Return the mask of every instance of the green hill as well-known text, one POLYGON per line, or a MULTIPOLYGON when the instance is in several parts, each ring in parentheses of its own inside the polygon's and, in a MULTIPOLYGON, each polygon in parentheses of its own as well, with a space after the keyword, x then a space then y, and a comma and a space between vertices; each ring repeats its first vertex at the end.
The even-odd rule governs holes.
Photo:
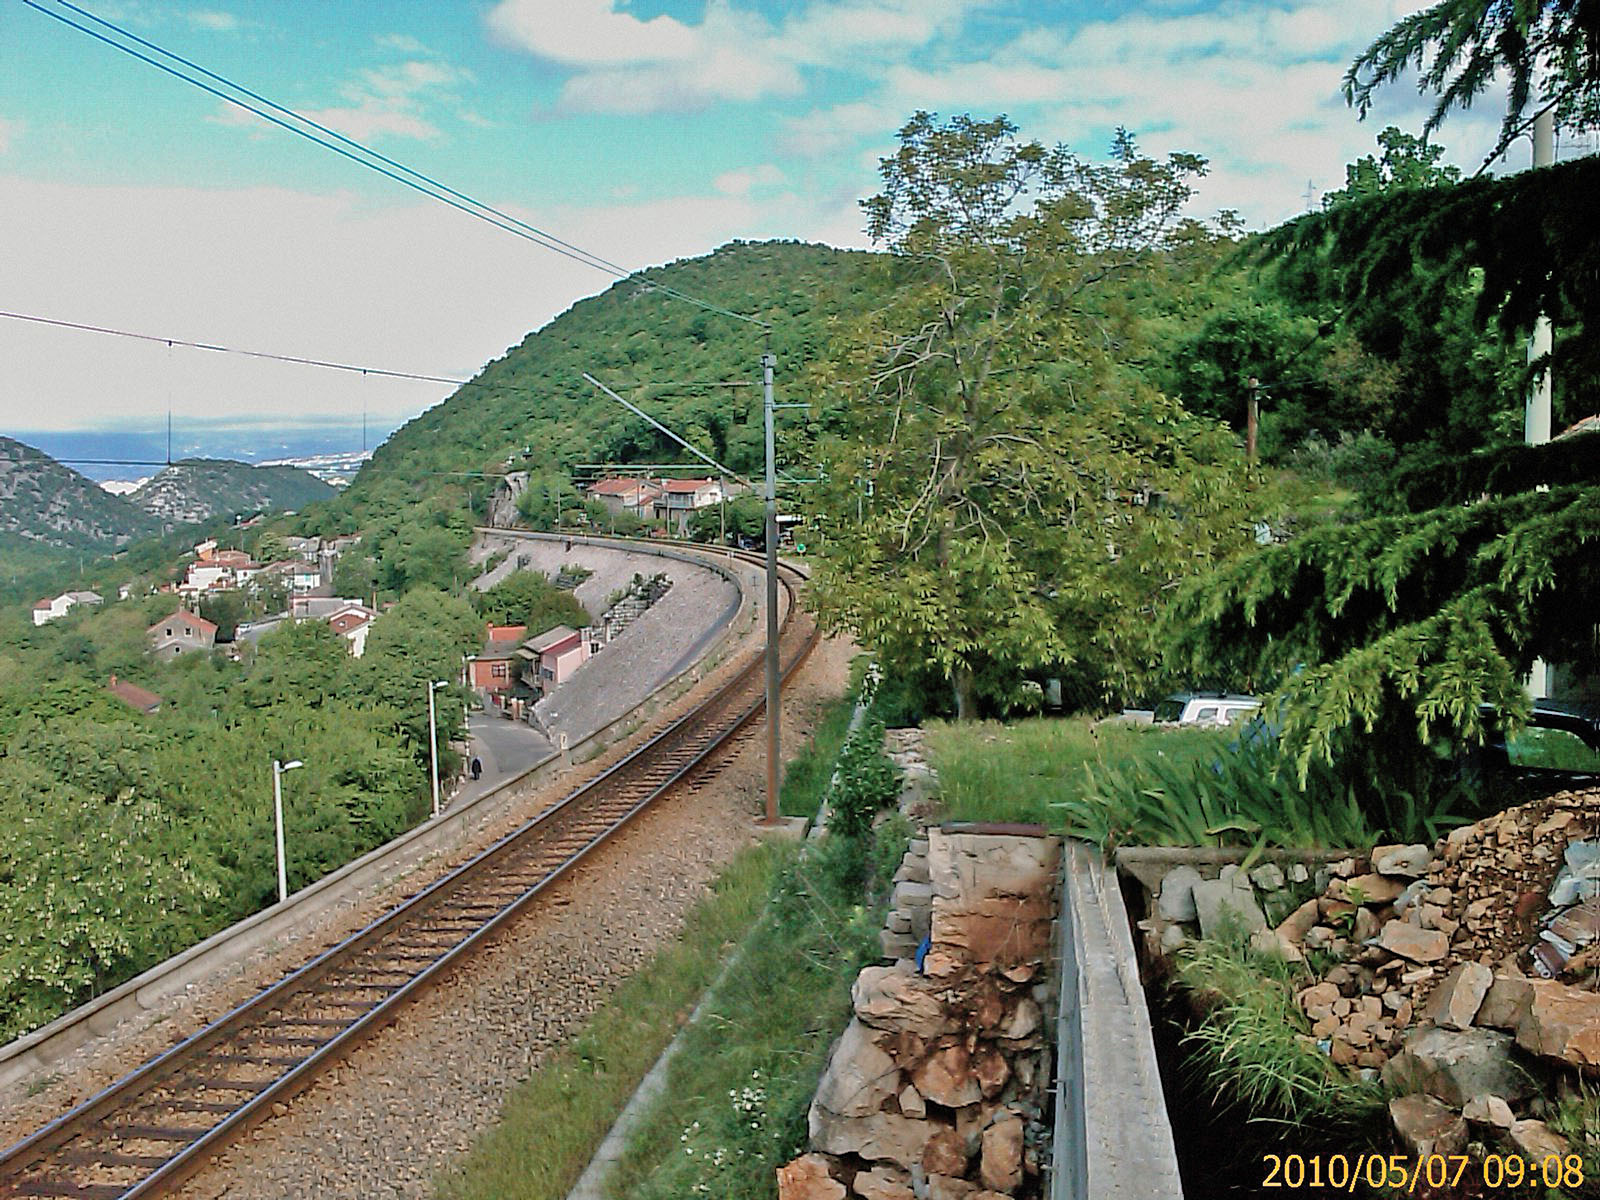
POLYGON ((50 547, 78 551, 108 551, 159 531, 157 520, 125 499, 105 491, 93 481, 28 445, 0 436, 0 535, 0 549, 21 550, 30 567, 43 560, 42 554, 26 554, 29 546, 40 550, 50 547))
MULTIPOLYGON (((581 379, 589 371, 737 471, 754 472, 763 459, 758 361, 766 343, 763 329, 688 304, 636 279, 578 303, 493 362, 444 402, 409 422, 380 447, 345 492, 310 523, 324 529, 361 527, 381 533, 418 505, 454 513, 481 512, 495 479, 472 475, 518 469, 565 472, 577 463, 691 462, 679 448, 581 379)), ((771 322, 780 399, 798 400, 795 381, 826 344, 830 319, 859 310, 870 293, 868 254, 793 242, 732 243, 707 256, 675 262, 650 273, 661 284, 771 322)))
POLYGON ((302 469, 286 466, 256 467, 235 460, 183 459, 165 468, 129 495, 131 503, 165 525, 197 524, 217 515, 247 514, 262 511, 291 511, 333 496, 336 489, 302 469))

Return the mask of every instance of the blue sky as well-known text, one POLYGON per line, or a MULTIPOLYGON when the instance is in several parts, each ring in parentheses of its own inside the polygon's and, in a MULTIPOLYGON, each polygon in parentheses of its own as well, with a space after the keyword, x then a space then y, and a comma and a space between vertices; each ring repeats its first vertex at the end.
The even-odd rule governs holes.
MULTIPOLYGON (((856 201, 874 190, 876 164, 911 111, 1009 113, 1026 134, 1098 156, 1118 124, 1134 129, 1146 151, 1193 150, 1212 161, 1196 207, 1235 208, 1255 227, 1282 221, 1343 180, 1343 164, 1368 151, 1386 122, 1418 130, 1426 105, 1402 87, 1363 125, 1337 96, 1345 63, 1414 4, 1401 0, 1155 0, 1123 4, 1012 0, 520 0, 293 0, 84 0, 82 7, 612 260, 640 267, 707 251, 732 238, 791 237, 865 246, 856 201)), ((0 1, 0 308, 171 336, 431 373, 467 375, 608 279, 431 203, 70 29, 16 0, 0 1)), ((358 379, 0 322, 0 431, 165 422, 225 417, 274 423, 347 418, 361 408, 399 418, 437 401, 447 389, 358 379)), ((1494 101, 1444 127, 1452 158, 1475 167, 1498 121, 1494 101)))

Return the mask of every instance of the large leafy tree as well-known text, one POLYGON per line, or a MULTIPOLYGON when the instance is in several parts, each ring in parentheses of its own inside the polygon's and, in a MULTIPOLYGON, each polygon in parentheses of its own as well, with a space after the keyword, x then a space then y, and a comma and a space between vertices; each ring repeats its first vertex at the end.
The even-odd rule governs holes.
POLYGON ((1149 615, 1176 579, 1227 553, 1248 536, 1251 486, 1231 434, 1191 415, 1124 367, 1133 352, 1117 291, 1169 253, 1211 235, 1181 214, 1203 160, 1178 153, 1161 162, 1139 154, 1131 138, 1120 134, 1110 163, 1097 164, 1019 137, 1011 121, 917 114, 900 132, 900 150, 882 161, 883 191, 863 203, 870 235, 889 250, 883 261, 885 303, 842 333, 815 379, 831 435, 820 448, 826 479, 816 490, 812 514, 823 537, 815 592, 820 611, 902 671, 928 672, 947 681, 962 717, 1019 702, 1026 672, 1065 673, 1092 702, 1141 690, 1155 657, 1149 615))

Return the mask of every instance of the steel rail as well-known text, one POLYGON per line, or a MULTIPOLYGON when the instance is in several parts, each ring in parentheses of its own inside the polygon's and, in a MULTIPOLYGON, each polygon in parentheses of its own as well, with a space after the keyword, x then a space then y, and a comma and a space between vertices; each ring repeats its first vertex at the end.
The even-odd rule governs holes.
MULTIPOLYGON (((366 926, 205 1027, 0 1154, 0 1193, 15 1196, 80 1196, 124 1200, 160 1194, 200 1168, 205 1158, 304 1088, 326 1067, 384 1026, 611 836, 666 792, 689 780, 763 709, 756 659, 694 710, 666 726, 605 771, 366 926), (178 1142, 177 1136, 139 1137, 139 1133, 196 1134, 152 1169, 146 1166, 162 1156, 127 1154, 118 1148, 114 1117, 140 1103, 163 1111, 173 1121, 198 1112, 221 1116, 200 1129, 158 1129, 128 1125, 124 1142, 178 1142), (190 1079, 200 1093, 253 1091, 244 1102, 232 1105, 160 1095, 184 1070, 231 1060, 235 1066, 288 1065, 269 1080, 190 1079), (412 935, 451 939, 409 960, 426 964, 419 969, 380 965, 364 976, 401 979, 397 985, 362 982, 362 956, 405 962, 409 956, 384 951, 385 942, 409 931, 412 935), (480 880, 491 893, 502 868, 515 865, 519 855, 532 860, 523 870, 534 878, 509 901, 461 904, 480 880), (365 1002, 319 999, 317 986, 343 969, 355 973, 349 982, 327 984, 322 991, 381 991, 381 996, 365 1002), (72 1178, 136 1164, 149 1172, 131 1183, 79 1183, 72 1178), (112 1145, 99 1150, 87 1145, 77 1152, 76 1171, 59 1169, 49 1156, 95 1134, 112 1145), (298 999, 315 1012, 334 1007, 360 1007, 347 1022, 319 1016, 296 1019, 289 1006, 298 999), (254 1044, 302 1043, 307 1049, 272 1055, 240 1053, 254 1044), (327 1028, 327 1035, 284 1038, 276 1029, 327 1028), (429 918, 465 922, 458 933, 428 925, 429 918), (747 694, 754 698, 732 715, 726 711, 747 694), (553 867, 540 862, 558 856, 553 867)), ((785 673, 796 670, 819 639, 816 631, 790 619, 784 629, 793 651, 785 673)), ((794 586, 786 579, 791 619, 796 611, 794 586)))

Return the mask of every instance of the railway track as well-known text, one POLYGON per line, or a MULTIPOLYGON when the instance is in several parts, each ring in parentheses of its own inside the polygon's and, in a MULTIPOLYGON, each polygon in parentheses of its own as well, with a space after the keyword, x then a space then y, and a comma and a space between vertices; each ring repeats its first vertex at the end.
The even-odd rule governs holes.
MULTIPOLYGON (((367 926, 205 1028, 0 1154, 0 1197, 75 1197, 121 1200, 164 1194, 201 1167, 218 1150, 311 1083, 318 1073, 397 1017, 405 1005, 436 983, 601 843, 664 793, 719 768, 719 753, 763 709, 763 665, 759 657, 704 703, 654 736, 593 780, 367 926)), ((780 641, 785 677, 798 667, 818 640, 815 628, 794 603, 796 571, 786 567, 782 581, 791 603, 780 641)))

